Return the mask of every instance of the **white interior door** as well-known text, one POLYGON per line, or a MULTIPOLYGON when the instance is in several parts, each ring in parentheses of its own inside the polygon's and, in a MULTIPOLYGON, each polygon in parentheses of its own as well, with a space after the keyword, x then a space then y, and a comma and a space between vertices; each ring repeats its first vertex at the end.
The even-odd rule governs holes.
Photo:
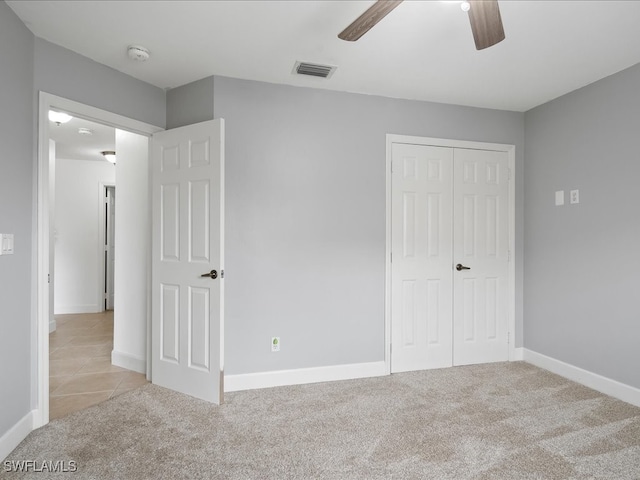
POLYGON ((223 335, 224 313, 223 296, 224 154, 224 120, 213 120, 155 134, 152 139, 153 178, 152 183, 152 256, 152 381, 156 384, 215 403, 221 403, 223 395, 223 335))
POLYGON ((391 366, 394 372, 446 367, 452 365, 452 273, 451 264, 453 243, 451 220, 453 213, 452 180, 453 174, 453 150, 449 148, 393 143, 392 148, 392 340, 391 366))
POLYGON ((105 283, 105 306, 107 310, 114 310, 114 284, 115 262, 115 187, 106 187, 106 199, 105 203, 106 207, 105 257, 105 270, 106 274, 105 283))
POLYGON ((508 282, 508 156, 506 152, 458 149, 454 150, 454 263, 461 266, 454 270, 454 346, 453 364, 460 365, 504 361, 508 360, 507 286, 508 282))
POLYGON ((507 292, 508 288, 508 153, 502 152, 398 143, 392 143, 392 214, 391 311, 391 371, 396 372, 508 360, 507 292))

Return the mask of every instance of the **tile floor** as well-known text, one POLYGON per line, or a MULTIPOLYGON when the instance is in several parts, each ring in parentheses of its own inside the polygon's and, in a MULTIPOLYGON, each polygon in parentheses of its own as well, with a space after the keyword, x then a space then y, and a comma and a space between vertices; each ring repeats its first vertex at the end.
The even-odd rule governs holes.
POLYGON ((93 314, 56 315, 57 330, 50 334, 50 419, 63 417, 75 411, 83 409, 101 402, 111 397, 138 387, 147 383, 145 376, 135 372, 111 365, 111 352, 113 348, 113 311, 93 314))

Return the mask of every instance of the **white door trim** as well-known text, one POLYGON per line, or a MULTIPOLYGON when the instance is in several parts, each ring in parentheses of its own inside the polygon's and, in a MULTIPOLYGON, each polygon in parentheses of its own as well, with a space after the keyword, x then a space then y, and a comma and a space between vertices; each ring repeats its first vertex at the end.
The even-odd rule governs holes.
POLYGON ((385 368, 386 374, 391 374, 391 282, 392 220, 391 216, 392 206, 392 178, 391 174, 392 148, 392 143, 401 143, 419 145, 507 152, 508 156, 508 167, 510 172, 509 189, 508 222, 510 259, 508 269, 508 283, 507 287, 508 301, 509 361, 518 360, 515 344, 515 266, 516 262, 515 239, 515 145, 448 139, 387 134, 386 139, 386 171, 385 175, 386 191, 386 213, 385 286, 385 368))
POLYGON ((39 91, 38 129, 37 178, 35 188, 37 197, 33 214, 36 221, 36 228, 32 240, 36 248, 34 252, 32 272, 33 278, 32 284, 34 293, 32 299, 34 316, 32 321, 35 326, 32 337, 32 383, 35 387, 33 398, 35 404, 33 428, 38 428, 48 423, 49 419, 49 300, 48 278, 50 249, 49 244, 49 206, 48 191, 49 174, 48 161, 50 132, 49 128, 48 111, 53 108, 65 111, 77 117, 146 136, 150 136, 165 129, 61 97, 39 91))

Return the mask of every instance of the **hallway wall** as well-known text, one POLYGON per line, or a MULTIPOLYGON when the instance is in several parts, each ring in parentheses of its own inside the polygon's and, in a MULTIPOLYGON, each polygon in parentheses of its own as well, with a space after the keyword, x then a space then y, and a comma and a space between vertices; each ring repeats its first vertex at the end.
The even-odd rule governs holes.
POLYGON ((56 202, 54 228, 55 234, 55 314, 86 313, 96 313, 104 310, 104 301, 100 290, 104 288, 104 280, 101 276, 104 260, 100 246, 103 241, 100 234, 104 232, 103 218, 104 194, 101 184, 115 184, 115 168, 113 164, 106 162, 66 159, 56 159, 56 202))

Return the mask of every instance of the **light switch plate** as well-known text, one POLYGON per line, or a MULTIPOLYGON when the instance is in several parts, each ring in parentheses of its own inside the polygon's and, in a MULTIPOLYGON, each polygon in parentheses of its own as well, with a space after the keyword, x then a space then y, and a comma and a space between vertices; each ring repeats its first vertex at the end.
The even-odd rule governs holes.
POLYGON ((9 255, 14 253, 14 234, 0 234, 0 255, 9 255))
POLYGON ((564 205, 564 191, 562 190, 560 191, 556 191, 555 194, 555 204, 556 206, 560 206, 564 205))

